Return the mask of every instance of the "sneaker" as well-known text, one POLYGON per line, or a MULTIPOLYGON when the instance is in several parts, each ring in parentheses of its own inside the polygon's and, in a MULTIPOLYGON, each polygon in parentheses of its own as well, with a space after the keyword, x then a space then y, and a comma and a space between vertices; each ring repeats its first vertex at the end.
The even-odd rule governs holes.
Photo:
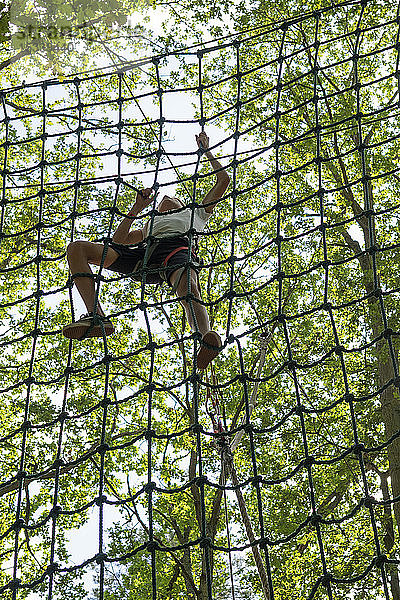
POLYGON ((106 336, 111 335, 114 331, 114 327, 111 321, 106 317, 96 315, 96 320, 100 321, 103 323, 98 322, 93 326, 93 313, 87 313, 89 314, 82 315, 80 319, 65 326, 62 331, 65 338, 72 339, 81 339, 95 337, 103 337, 103 331, 106 336))
POLYGON ((198 369, 203 370, 207 367, 212 360, 219 354, 222 349, 222 344, 220 336, 214 331, 208 331, 203 337, 200 343, 201 347, 198 353, 197 358, 197 365, 198 369))

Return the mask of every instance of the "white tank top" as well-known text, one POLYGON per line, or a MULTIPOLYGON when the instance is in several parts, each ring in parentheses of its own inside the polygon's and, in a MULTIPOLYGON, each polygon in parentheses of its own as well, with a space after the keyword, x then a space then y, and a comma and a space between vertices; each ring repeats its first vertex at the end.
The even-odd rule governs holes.
MULTIPOLYGON (((192 212, 194 212, 193 221, 193 227, 198 232, 203 231, 210 216, 203 207, 195 207, 194 209, 190 207, 180 211, 174 211, 155 216, 153 222, 153 228, 150 234, 157 238, 179 236, 187 234, 192 225, 192 212)), ((144 240, 150 233, 151 218, 142 229, 144 240)))

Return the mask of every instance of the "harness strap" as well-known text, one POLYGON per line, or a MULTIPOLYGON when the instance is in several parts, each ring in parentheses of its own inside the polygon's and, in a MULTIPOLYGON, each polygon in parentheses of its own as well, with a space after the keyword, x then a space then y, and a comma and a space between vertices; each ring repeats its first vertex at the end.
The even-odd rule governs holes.
MULTIPOLYGON (((189 250, 188 246, 180 246, 171 251, 164 260, 161 266, 165 268, 167 265, 169 260, 177 253, 182 250, 189 250)), ((133 278, 137 280, 141 280, 141 276, 140 272, 143 266, 143 260, 139 260, 136 264, 134 269, 131 274, 133 278)), ((161 239, 156 239, 151 245, 148 252, 147 260, 147 264, 149 264, 152 255, 161 242, 161 239)), ((187 266, 185 266, 179 269, 180 273, 178 278, 173 288, 174 292, 183 275, 187 268, 187 266)), ((192 249, 192 257, 197 262, 197 258, 192 249)), ((165 278, 161 273, 160 277, 165 280, 165 278)))
POLYGON ((165 259, 162 264, 163 267, 166 267, 169 260, 177 253, 182 250, 188 250, 188 246, 181 246, 171 251, 165 259))
MULTIPOLYGON (((176 292, 178 286, 184 274, 190 266, 186 265, 177 270, 178 275, 176 280, 172 288, 172 292, 176 292)), ((177 248, 170 252, 161 265, 165 268, 167 265, 169 260, 177 253, 182 250, 189 250, 188 246, 182 246, 177 248)), ((193 257, 197 263, 198 260, 192 248, 192 259, 193 257)))
MULTIPOLYGON (((143 267, 144 259, 142 259, 137 261, 131 275, 136 281, 142 281, 142 276, 140 272, 143 267)), ((160 240, 155 240, 148 249, 147 260, 147 264, 150 264, 151 257, 154 252, 157 248, 160 243, 160 240)), ((144 241, 136 245, 138 248, 145 247, 144 241)))

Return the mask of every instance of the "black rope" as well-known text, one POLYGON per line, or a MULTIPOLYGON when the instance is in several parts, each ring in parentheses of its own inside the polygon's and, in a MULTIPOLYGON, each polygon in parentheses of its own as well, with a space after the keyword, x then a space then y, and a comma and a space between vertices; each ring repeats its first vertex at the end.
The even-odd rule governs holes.
POLYGON ((400 289, 394 277, 385 282, 386 265, 400 248, 396 238, 381 234, 381 221, 397 218, 400 204, 383 200, 374 206, 374 186, 387 190, 400 176, 400 168, 393 164, 374 165, 371 157, 398 143, 400 12, 372 25, 368 16, 369 4, 363 0, 338 4, 194 46, 65 78, 18 86, 1 91, 3 148, 0 229, 0 274, 23 285, 0 302, 4 328, 1 395, 18 406, 1 434, 0 445, 8 457, 0 483, 4 514, 1 551, 11 567, 2 580, 0 591, 16 600, 20 590, 45 593, 50 600, 58 594, 63 577, 81 577, 86 570, 96 568, 99 600, 108 596, 108 569, 144 559, 153 600, 162 594, 159 569, 171 561, 181 584, 202 599, 219 598, 219 583, 230 585, 232 599, 240 593, 240 568, 233 579, 232 554, 256 550, 271 600, 281 592, 277 559, 307 537, 317 558, 302 593, 310 599, 322 593, 333 600, 339 591, 368 580, 388 600, 392 574, 398 563, 395 553, 384 549, 383 509, 396 514, 400 496, 380 497, 369 464, 378 459, 380 469, 399 440, 400 430, 372 434, 362 419, 400 385, 397 361, 396 299, 400 289), (214 269, 215 287, 205 301, 193 297, 190 277, 186 277, 186 297, 197 332, 169 339, 152 322, 154 311, 176 309, 178 298, 159 298, 148 285, 149 276, 160 271, 149 264, 150 244, 146 245, 140 290, 133 290, 128 308, 113 301, 112 318, 120 318, 124 347, 108 340, 97 306, 103 291, 131 285, 129 277, 105 274, 105 261, 117 217, 127 216, 126 202, 141 186, 136 177, 151 176, 155 200, 146 213, 151 240, 158 198, 165 186, 179 185, 188 197, 191 216, 188 257, 194 244, 194 212, 213 171, 202 167, 203 147, 187 152, 168 152, 163 137, 167 125, 198 125, 201 131, 221 122, 232 127, 218 143, 210 142, 231 175, 231 186, 214 211, 218 218, 198 238, 210 257, 204 269, 214 269), (92 277, 95 285, 95 308, 91 328, 101 325, 100 342, 86 340, 60 345, 60 327, 48 318, 50 302, 61 295, 69 296, 72 320, 76 318, 72 287, 76 277, 92 277), (104 244, 98 273, 74 273, 65 284, 55 267, 65 256, 64 250, 52 251, 49 241, 57 230, 64 243, 73 243, 98 220, 93 237, 104 244), (225 330, 224 351, 215 364, 227 367, 226 377, 219 382, 202 378, 197 365, 199 337, 194 301, 204 306, 225 330), (84 519, 89 510, 98 511, 96 552, 75 564, 64 559, 57 542, 68 518, 84 519), (330 532, 349 531, 355 520, 368 525, 369 545, 362 560, 347 571, 334 563, 330 532), (344 465, 351 474, 353 496, 340 511, 323 512, 322 471, 344 465), (274 521, 271 500, 281 485, 289 489, 299 480, 309 509, 284 527, 274 521), (107 512, 122 509, 140 524, 143 532, 121 550, 110 547, 106 534, 107 512), (210 428, 202 401, 204 389, 226 395, 228 416, 240 400, 244 414, 221 431, 210 428), (137 452, 144 444, 144 480, 126 491, 110 478, 122 455, 137 452), (243 432, 234 482, 229 482, 210 457, 209 440, 223 446, 236 433, 243 432), (190 451, 191 476, 164 482, 159 457, 162 446, 165 456, 185 440, 190 451), (331 292, 339 273, 369 263, 369 284, 342 299, 331 292), (387 375, 362 384, 354 378, 355 365, 374 352, 386 359, 387 375), (168 119, 168 102, 173 94, 192 95, 198 103, 198 118, 168 119), (267 462, 269 446, 289 435, 294 427, 297 449, 281 469, 267 462), (269 351, 267 366, 258 377, 250 369, 259 335, 272 331, 278 354, 269 351), (341 317, 361 311, 374 313, 375 325, 368 337, 355 333, 352 342, 341 317), (326 324, 326 337, 308 350, 298 346, 298 326, 319 319, 326 324), (199 68, 182 83, 171 85, 163 69, 168 60, 183 64, 189 57, 199 68), (227 491, 238 492, 254 532, 246 541, 240 520, 230 529, 233 501, 227 491), (184 536, 172 514, 181 497, 190 497, 197 508, 184 536), (339 256, 331 244, 355 224, 363 229, 365 248, 357 240, 339 256), (75 502, 66 502, 65 481, 82 473, 93 478, 75 502), (42 559, 29 570, 22 557, 29 554, 29 536, 43 536, 47 535, 42 559), (363 94, 380 85, 393 87, 384 106, 363 107, 363 94), (324 34, 325 21, 348 9, 355 27, 324 34), (39 514, 30 515, 30 494, 47 485, 47 504, 39 514), (293 305, 309 276, 321 299, 293 305), (360 206, 351 217, 336 210, 335 197, 342 193, 360 206), (192 348, 192 367, 180 372, 174 358, 183 346, 192 348), (323 369, 336 369, 336 390, 322 389, 317 382, 323 369), (293 260, 294 252, 319 238, 314 260, 293 260), (353 76, 336 89, 330 79, 332 70, 351 66, 353 76), (331 450, 318 449, 310 423, 315 416, 331 450), (329 113, 330 103, 352 98, 354 110, 335 115, 329 113), (362 46, 365 35, 385 35, 390 29, 393 38, 371 48, 362 46), (150 65, 146 90, 135 87, 135 69, 150 65), (327 47, 348 41, 353 51, 328 58, 327 47), (126 333, 125 325, 140 313, 144 334, 126 333), (387 61, 385 72, 363 72, 367 60, 387 61), (349 179, 335 173, 335 164, 358 163, 349 179), (259 385, 260 407, 250 409, 250 386, 259 385), (142 406, 141 426, 131 430, 129 418, 142 406), (229 573, 219 574, 216 564, 220 556, 229 561, 229 573), (195 556, 197 572, 190 581, 187 554, 195 556), (52 410, 38 402, 57 389, 52 410), (143 107, 155 99, 158 115, 150 118, 143 107), (168 539, 157 520, 161 510, 163 526, 174 524, 168 539), (246 57, 269 44, 253 65, 246 57), (94 395, 78 403, 80 385, 94 395), (35 444, 49 453, 33 461, 35 444), (332 424, 340 439, 335 439, 328 428, 339 413, 341 422, 332 424), (62 106, 52 100, 61 89, 66 95, 62 106), (297 180, 305 189, 288 190, 287 182, 297 180), (386 127, 384 139, 374 139, 371 132, 386 127), (74 148, 56 157, 57 144, 74 148), (257 78, 274 72, 260 90, 257 78), (296 60, 305 63, 299 72, 290 71, 296 60), (352 141, 339 147, 337 137, 346 136, 352 141), (216 79, 214 67, 218 60, 223 74, 216 79), (127 382, 114 393, 114 380, 127 382), (97 435, 86 438, 85 423, 97 435), (234 369, 226 356, 238 357, 234 369), (252 228, 258 241, 246 238, 252 228), (218 520, 225 511, 226 529, 218 520), (163 422, 163 409, 172 422, 163 422), (246 169, 253 175, 242 182, 246 169), (308 116, 300 128, 300 114, 308 116), (137 511, 139 502, 147 517, 137 511), (100 134, 100 148, 93 143, 100 134))

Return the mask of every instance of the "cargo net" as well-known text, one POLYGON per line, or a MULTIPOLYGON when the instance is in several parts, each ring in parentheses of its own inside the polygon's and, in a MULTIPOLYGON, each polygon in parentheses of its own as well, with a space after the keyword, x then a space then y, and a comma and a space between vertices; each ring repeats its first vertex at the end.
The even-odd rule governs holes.
MULTIPOLYGON (((400 525, 399 296, 399 13, 390 3, 350 2, 196 46, 92 72, 2 90, 1 153, 3 181, 1 205, 1 378, 0 593, 3 598, 195 599, 400 598, 397 533, 400 525), (119 221, 129 213, 138 189, 153 186, 157 196, 174 195, 193 208, 199 205, 216 177, 193 137, 204 128, 211 146, 232 180, 200 238, 202 301, 223 341, 223 350, 204 374, 196 366, 199 337, 188 329, 179 300, 167 286, 155 286, 99 268, 95 278, 101 301, 117 330, 112 337, 69 341, 61 335, 62 327, 83 312, 66 263, 66 245, 79 238, 108 244, 119 221)), ((155 215, 152 206, 133 222, 136 228, 155 215)))

